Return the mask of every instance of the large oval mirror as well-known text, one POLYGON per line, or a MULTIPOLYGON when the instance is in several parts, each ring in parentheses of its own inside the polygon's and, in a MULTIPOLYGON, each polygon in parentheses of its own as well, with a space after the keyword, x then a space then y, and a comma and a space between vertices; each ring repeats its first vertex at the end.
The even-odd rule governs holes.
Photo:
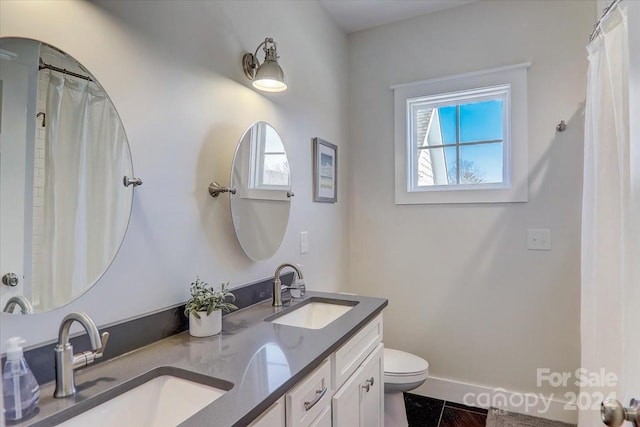
POLYGON ((0 287, 0 308, 5 312, 43 312, 65 305, 85 292, 102 276, 116 255, 127 228, 131 209, 133 187, 123 186, 123 176, 132 176, 132 162, 127 138, 121 121, 111 101, 99 83, 79 62, 61 50, 44 42, 21 38, 0 38, 0 273, 3 283, 0 287))
POLYGON ((291 190, 289 163, 284 145, 276 130, 266 122, 256 122, 246 130, 238 143, 232 164, 231 187, 236 189, 236 193, 231 195, 231 211, 235 232, 243 250, 253 261, 262 261, 271 258, 279 248, 285 234, 289 218, 291 190))

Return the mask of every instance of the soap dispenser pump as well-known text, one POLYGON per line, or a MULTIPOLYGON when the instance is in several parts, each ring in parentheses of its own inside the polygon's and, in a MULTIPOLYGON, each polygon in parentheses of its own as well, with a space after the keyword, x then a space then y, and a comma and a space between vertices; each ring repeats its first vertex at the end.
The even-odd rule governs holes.
POLYGON ((8 339, 8 346, 6 352, 6 360, 2 374, 3 408, 4 416, 6 420, 20 420, 32 414, 38 406, 40 393, 38 384, 23 355, 22 345, 25 341, 19 337, 13 337, 8 339))

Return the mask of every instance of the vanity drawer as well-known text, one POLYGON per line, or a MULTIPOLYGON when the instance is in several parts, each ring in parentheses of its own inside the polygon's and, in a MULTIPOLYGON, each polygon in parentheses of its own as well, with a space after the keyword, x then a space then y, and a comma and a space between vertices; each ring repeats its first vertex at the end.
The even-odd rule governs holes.
POLYGON ((337 390, 356 370, 366 358, 376 347, 383 340, 383 317, 381 313, 369 323, 362 328, 359 332, 330 356, 332 371, 333 390, 337 390))
POLYGON ((286 405, 286 426, 306 427, 310 426, 331 401, 331 365, 329 360, 325 360, 320 367, 306 377, 285 395, 286 405))

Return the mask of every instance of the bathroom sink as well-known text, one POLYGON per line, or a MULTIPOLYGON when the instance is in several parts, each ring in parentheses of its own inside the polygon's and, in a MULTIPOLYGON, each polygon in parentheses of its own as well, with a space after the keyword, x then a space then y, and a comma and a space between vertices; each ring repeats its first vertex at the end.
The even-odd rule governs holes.
POLYGON ((272 323, 310 329, 321 329, 336 320, 354 307, 358 303, 354 301, 323 298, 317 298, 313 297, 304 302, 275 315, 269 317, 265 320, 272 323))
POLYGON ((71 408, 67 411, 83 411, 78 414, 60 414, 65 421, 56 424, 64 427, 87 426, 151 426, 155 427, 176 426, 219 398, 232 387, 231 383, 202 376, 175 368, 164 367, 155 370, 118 387, 110 393, 112 397, 97 396, 75 406, 84 405, 87 409, 71 408))

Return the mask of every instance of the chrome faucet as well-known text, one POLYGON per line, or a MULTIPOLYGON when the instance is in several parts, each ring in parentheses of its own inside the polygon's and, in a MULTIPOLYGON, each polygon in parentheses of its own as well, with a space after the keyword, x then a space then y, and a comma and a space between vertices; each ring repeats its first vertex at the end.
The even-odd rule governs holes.
POLYGON ((2 312, 13 313, 16 306, 20 307, 22 314, 33 314, 33 306, 26 297, 20 295, 9 298, 2 312))
POLYGON ((297 286, 283 287, 280 278, 281 272, 284 268, 289 267, 293 269, 297 275, 298 279, 303 280, 303 275, 300 269, 296 266, 292 264, 288 263, 284 263, 277 267, 275 273, 275 277, 273 289, 273 301, 272 305, 278 307, 282 306, 282 290, 289 289, 300 289, 302 294, 304 285, 299 287, 297 286))
POLYGON ((56 398, 61 398, 74 395, 76 391, 75 386, 75 370, 79 369, 88 365, 98 358, 102 356, 109 337, 109 332, 104 332, 101 336, 93 320, 86 313, 70 313, 63 320, 60 327, 58 343, 54 350, 55 356, 56 386, 54 396, 56 398), (73 354, 73 348, 69 341, 69 333, 71 325, 74 321, 80 323, 86 331, 90 339, 92 351, 86 351, 77 354, 73 354))

